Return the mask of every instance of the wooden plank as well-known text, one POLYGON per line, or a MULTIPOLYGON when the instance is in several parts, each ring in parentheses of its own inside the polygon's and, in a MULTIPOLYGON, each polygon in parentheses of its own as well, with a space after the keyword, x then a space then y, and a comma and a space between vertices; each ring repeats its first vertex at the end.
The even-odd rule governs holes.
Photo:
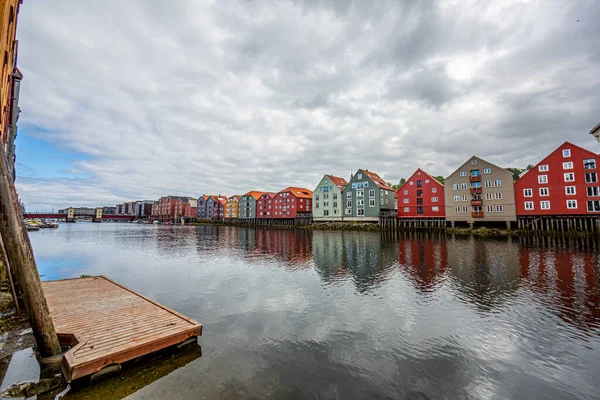
POLYGON ((98 371, 108 364, 121 363, 151 352, 179 343, 191 337, 202 335, 202 325, 197 322, 119 284, 103 276, 44 282, 42 284, 48 303, 52 320, 61 342, 75 347, 65 354, 62 367, 63 373, 68 382, 98 371))

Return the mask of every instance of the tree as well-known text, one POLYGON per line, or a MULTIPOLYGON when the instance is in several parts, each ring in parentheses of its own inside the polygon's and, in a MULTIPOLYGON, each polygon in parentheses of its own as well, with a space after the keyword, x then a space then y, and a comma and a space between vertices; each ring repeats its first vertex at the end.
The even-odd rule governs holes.
POLYGON ((507 167, 509 168, 505 168, 505 169, 513 174, 513 179, 514 181, 518 180, 520 175, 524 170, 524 169, 512 167, 507 167))
POLYGON ((445 180, 443 176, 435 176, 434 178, 441 183, 444 184, 444 180, 445 180))
POLYGON ((406 179, 405 178, 401 178, 398 184, 392 185, 391 185, 394 190, 396 190, 400 188, 406 181, 406 179))

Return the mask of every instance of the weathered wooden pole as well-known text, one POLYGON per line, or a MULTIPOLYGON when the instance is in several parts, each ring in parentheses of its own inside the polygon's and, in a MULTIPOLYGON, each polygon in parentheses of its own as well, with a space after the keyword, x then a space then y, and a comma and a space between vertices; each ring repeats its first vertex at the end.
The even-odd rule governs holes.
POLYGON ((0 235, 4 243, 9 263, 18 282, 40 354, 45 357, 59 354, 61 350, 44 295, 29 238, 27 231, 21 218, 18 200, 13 181, 6 164, 6 156, 4 148, 0 145, 0 235))
POLYGON ((4 263, 4 267, 1 271, 6 274, 6 278, 9 283, 15 307, 15 310, 18 315, 21 312, 12 277, 12 273, 9 266, 5 248, 1 236, 0 237, 0 263, 4 263))

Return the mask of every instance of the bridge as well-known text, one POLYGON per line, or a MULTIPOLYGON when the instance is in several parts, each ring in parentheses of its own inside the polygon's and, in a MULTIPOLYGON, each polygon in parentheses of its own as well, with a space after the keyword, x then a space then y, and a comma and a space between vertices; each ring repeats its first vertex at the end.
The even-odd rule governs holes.
POLYGON ((95 215, 83 214, 77 214, 73 208, 67 209, 67 214, 49 213, 23 213, 23 219, 51 219, 64 220, 67 222, 75 222, 79 218, 92 218, 92 222, 100 222, 103 220, 109 220, 118 221, 116 220, 130 221, 134 220, 136 217, 132 215, 121 215, 103 214, 102 208, 97 208, 95 215))

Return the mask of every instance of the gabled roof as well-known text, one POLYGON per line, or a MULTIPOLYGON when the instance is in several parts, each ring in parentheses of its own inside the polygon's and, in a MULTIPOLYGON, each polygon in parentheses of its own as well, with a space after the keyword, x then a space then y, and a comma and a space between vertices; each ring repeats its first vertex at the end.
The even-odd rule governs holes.
POLYGON ((444 184, 440 182, 434 177, 426 172, 420 168, 417 168, 413 174, 405 181, 405 183, 400 186, 396 191, 396 192, 400 191, 403 187, 409 183, 418 172, 421 172, 426 176, 439 185, 443 188, 444 184))
POLYGON ((289 192, 291 193, 295 196, 301 198, 311 198, 312 200, 312 191, 308 189, 304 188, 296 187, 288 187, 278 192, 280 193, 289 192))
POLYGON ((474 158, 483 161, 500 170, 502 170, 508 174, 512 176, 514 175, 509 171, 504 168, 500 167, 493 163, 487 160, 477 156, 473 155, 470 157, 462 164, 457 168, 449 175, 444 179, 447 179, 453 175, 466 165, 474 158))
POLYGON ((265 192, 257 191, 251 191, 247 193, 242 196, 252 196, 255 200, 259 198, 265 192))
POLYGON ((264 192, 261 196, 261 197, 265 195, 267 195, 272 198, 276 196, 275 195, 278 193, 274 192, 264 192))
POLYGON ((371 172, 367 170, 361 169, 362 173, 368 176, 372 182, 373 181, 379 188, 387 190, 392 191, 395 190, 385 182, 377 173, 371 172))
POLYGON ((232 196, 231 196, 227 199, 230 200, 234 200, 234 199, 238 201, 239 201, 239 199, 243 196, 241 195, 234 195, 232 196))
POLYGON ((566 145, 577 148, 582 151, 586 153, 590 154, 590 157, 596 157, 599 155, 594 152, 572 143, 568 141, 566 141, 549 153, 542 159, 534 165, 534 167, 529 170, 524 170, 519 176, 519 180, 515 181, 515 184, 524 176, 530 171, 538 169, 534 168, 541 164, 545 163, 548 158, 549 158, 561 148, 566 145))
POLYGON ((344 178, 339 177, 331 175, 326 175, 339 189, 343 191, 345 187, 348 183, 344 178))
POLYGON ((600 131, 600 123, 595 126, 595 127, 591 129, 589 133, 592 134, 596 133, 596 132, 600 131))

